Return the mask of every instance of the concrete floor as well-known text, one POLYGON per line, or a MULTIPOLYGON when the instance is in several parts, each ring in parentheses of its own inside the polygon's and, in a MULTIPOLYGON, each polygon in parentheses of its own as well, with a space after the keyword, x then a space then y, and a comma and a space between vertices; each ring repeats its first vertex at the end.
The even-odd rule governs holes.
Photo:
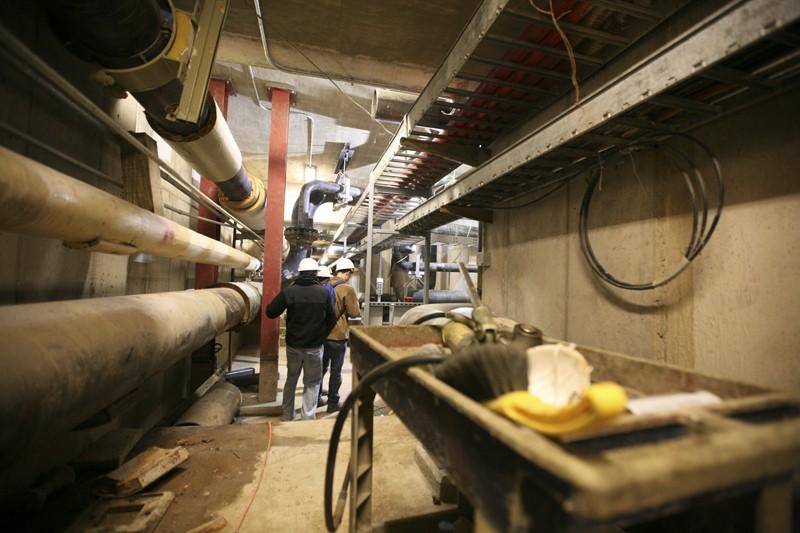
MULTIPOLYGON (((260 367, 257 346, 241 347, 233 360, 232 369, 237 370, 242 368, 253 367, 258 373, 260 367)), ((341 402, 345 399, 352 389, 352 366, 350 360, 350 353, 349 348, 346 353, 345 360, 342 371, 342 385, 339 392, 341 402)), ((279 366, 278 397, 275 404, 280 406, 283 396, 283 389, 287 374, 286 359, 286 347, 279 347, 279 366)), ((301 373, 295 392, 295 400, 296 418, 300 417, 300 408, 302 401, 303 386, 301 373)), ((238 421, 244 423, 260 423, 279 420, 281 416, 260 416, 258 417, 244 417, 238 421)), ((243 405, 250 405, 259 403, 255 386, 251 391, 243 390, 243 405)), ((327 413, 327 407, 319 407, 317 411, 317 418, 334 417, 336 415, 327 413)), ((331 372, 327 371, 323 380, 323 389, 327 390, 331 372)))
MULTIPOLYGON (((160 533, 184 532, 219 516, 229 523, 225 531, 262 532, 325 531, 323 512, 324 471, 329 439, 335 416, 322 407, 317 410, 318 421, 281 422, 279 416, 240 417, 234 425, 217 427, 156 428, 136 448, 185 446, 190 451, 190 460, 147 490, 173 491, 177 496, 156 531, 160 533)), ((396 416, 375 417, 373 524, 440 511, 444 508, 433 504, 433 491, 414 460, 416 441, 396 416)), ((349 455, 349 423, 343 434, 337 463, 336 491, 340 486, 349 455)), ((234 360, 233 368, 258 367, 257 348, 242 348, 234 360)), ((343 400, 351 390, 352 370, 348 351, 342 373, 340 396, 343 400)), ((279 358, 280 375, 278 405, 281 399, 286 373, 285 348, 281 348, 279 358)), ((243 404, 257 403, 257 392, 243 392, 243 404)), ((302 376, 295 392, 298 410, 302 393, 302 376)), ((376 413, 382 413, 380 400, 376 398, 376 413)), ((347 517, 339 530, 347 531, 347 517)))
MULTIPOLYGON (((156 531, 160 533, 184 532, 218 516, 228 523, 226 531, 261 532, 306 532, 325 531, 323 512, 324 466, 333 419, 290 423, 237 424, 218 427, 180 427, 160 428, 150 432, 140 444, 139 448, 184 446, 190 451, 190 460, 148 490, 175 492, 176 497, 156 531)), ((395 416, 382 416, 375 419, 375 457, 372 510, 374 523, 439 511, 442 507, 433 505, 431 489, 414 461, 415 440, 395 416)), ((342 441, 337 467, 336 491, 340 485, 349 452, 349 434, 342 441)), ((347 531, 346 518, 339 531, 347 531)))

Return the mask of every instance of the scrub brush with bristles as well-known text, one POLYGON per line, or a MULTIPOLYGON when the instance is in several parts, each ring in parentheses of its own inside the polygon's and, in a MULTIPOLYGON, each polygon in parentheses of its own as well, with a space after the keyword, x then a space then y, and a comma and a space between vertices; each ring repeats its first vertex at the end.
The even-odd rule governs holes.
POLYGON ((465 348, 454 353, 442 364, 435 368, 434 375, 449 385, 475 400, 481 402, 490 400, 509 392, 528 389, 528 359, 522 346, 515 344, 483 344, 465 348))

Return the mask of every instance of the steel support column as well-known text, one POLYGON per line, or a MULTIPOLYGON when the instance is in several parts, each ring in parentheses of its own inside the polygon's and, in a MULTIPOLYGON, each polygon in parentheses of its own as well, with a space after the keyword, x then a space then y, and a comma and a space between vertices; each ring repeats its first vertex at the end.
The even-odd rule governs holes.
POLYGON ((280 320, 267 319, 264 314, 266 306, 281 290, 281 264, 283 240, 283 227, 288 141, 288 132, 291 91, 273 88, 270 132, 268 181, 267 186, 267 208, 265 212, 265 241, 263 263, 262 313, 260 347, 259 402, 275 401, 277 394, 279 338, 280 334, 280 320))
POLYGON ((370 308, 372 267, 372 262, 374 211, 374 203, 375 187, 374 183, 369 183, 365 192, 368 196, 367 236, 366 251, 365 255, 364 294, 363 324, 369 324, 370 316, 370 308))
MULTIPOLYGON (((197 232, 210 238, 218 240, 220 236, 220 226, 204 219, 217 220, 216 214, 207 207, 201 204, 198 208, 198 217, 197 226, 197 232)), ((226 80, 212 79, 209 84, 209 91, 216 102, 223 116, 227 119, 228 98, 230 90, 230 83, 226 80)), ((197 264, 195 268, 195 289, 206 288, 216 284, 218 280, 218 266, 203 264, 197 264)), ((215 183, 205 177, 201 177, 200 184, 200 190, 210 198, 216 200, 218 196, 218 189, 215 183)))
POLYGON ((430 304, 429 296, 431 273, 431 233, 427 232, 425 235, 424 244, 424 274, 423 281, 424 279, 423 292, 423 304, 430 304))

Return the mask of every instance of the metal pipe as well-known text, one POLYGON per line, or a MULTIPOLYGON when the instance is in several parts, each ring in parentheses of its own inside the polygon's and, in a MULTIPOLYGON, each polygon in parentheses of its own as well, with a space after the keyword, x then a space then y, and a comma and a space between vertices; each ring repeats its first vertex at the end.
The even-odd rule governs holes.
POLYGON ((16 455, 31 443, 72 429, 140 386, 145 380, 169 367, 221 333, 241 324, 247 308, 251 306, 238 291, 226 287, 176 292, 4 306, 0 307, 0 358, 5 369, 0 375, 0 427, 0 469, 13 463, 16 455))
POLYGON ((80 51, 98 62, 118 87, 127 91, 143 106, 149 123, 158 134, 199 173, 217 184, 222 195, 221 202, 249 225, 262 230, 266 197, 262 181, 250 177, 242 164, 242 156, 222 114, 210 94, 206 94, 206 102, 197 124, 174 119, 170 116, 181 98, 183 83, 177 78, 178 72, 172 66, 175 60, 193 52, 194 32, 190 15, 154 0, 126 0, 119 2, 107 2, 103 0, 60 0, 49 7, 62 34, 80 45, 80 51), (156 38, 136 38, 142 30, 140 26, 155 30, 156 38), (139 21, 138 26, 121 22, 127 15, 139 21), (108 26, 114 31, 105 31, 108 26))
POLYGON ((0 25, 0 52, 25 74, 40 83, 42 87, 64 103, 96 123, 107 128, 157 164, 163 170, 162 177, 180 191, 196 201, 205 205, 225 219, 230 220, 259 243, 263 243, 263 238, 204 193, 192 183, 187 181, 155 153, 150 150, 82 93, 7 30, 0 25))
MULTIPOLYGON (((457 290, 429 290, 428 295, 429 303, 470 303, 470 298, 468 292, 457 290)), ((412 298, 413 302, 424 302, 424 290, 418 290, 413 293, 412 298)))
POLYGON ((0 146, 0 227, 7 230, 63 240, 67 246, 92 251, 128 254, 139 252, 197 262, 254 270, 260 269, 260 261, 242 251, 211 239, 166 219, 0 146))
POLYGON ((174 425, 179 426, 216 426, 230 424, 238 411, 242 401, 241 391, 235 385, 225 382, 218 382, 203 396, 190 406, 174 425))
MULTIPOLYGON (((452 262, 430 262, 430 270, 433 272, 460 272, 458 263, 452 262)), ((409 261, 401 261, 397 263, 397 266, 408 272, 414 265, 409 261)), ((478 265, 467 265, 468 272, 478 272, 478 265)))

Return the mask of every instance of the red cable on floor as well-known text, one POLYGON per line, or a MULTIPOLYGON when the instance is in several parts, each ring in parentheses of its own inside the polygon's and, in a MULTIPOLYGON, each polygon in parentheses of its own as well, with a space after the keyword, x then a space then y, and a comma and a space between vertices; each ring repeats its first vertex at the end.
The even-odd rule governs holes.
POLYGON ((242 526, 259 490, 267 464, 271 448, 272 432, 272 427, 271 422, 268 422, 268 435, 267 448, 261 470, 258 481, 251 498, 246 508, 236 529, 237 533, 242 526))

